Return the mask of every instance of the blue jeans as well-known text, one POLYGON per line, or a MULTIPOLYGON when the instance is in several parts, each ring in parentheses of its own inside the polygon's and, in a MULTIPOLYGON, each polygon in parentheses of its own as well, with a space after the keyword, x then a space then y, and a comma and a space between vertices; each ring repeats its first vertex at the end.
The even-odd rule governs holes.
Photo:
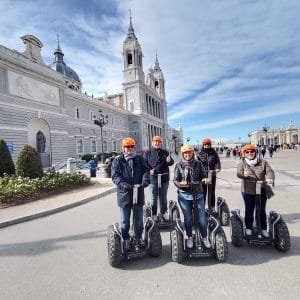
MULTIPOLYGON (((252 229, 254 218, 255 202, 256 196, 245 193, 242 193, 245 205, 245 221, 246 229, 252 229)), ((261 193, 261 206, 260 219, 262 231, 267 229, 266 212, 266 203, 267 199, 265 193, 261 193)))
MULTIPOLYGON (((184 222, 187 236, 190 237, 192 236, 193 218, 193 201, 191 195, 182 193, 178 193, 178 201, 184 216, 184 222), (189 197, 186 196, 188 195, 189 197)), ((207 219, 205 209, 205 203, 203 194, 199 194, 196 196, 196 200, 198 209, 198 216, 200 232, 203 238, 207 236, 207 219)))
MULTIPOLYGON (((163 214, 166 212, 167 212, 167 194, 169 183, 169 181, 167 181, 161 183, 161 190, 160 209, 160 213, 163 214)), ((157 210, 158 190, 158 185, 157 183, 153 184, 153 183, 149 185, 151 196, 151 201, 152 213, 153 215, 157 215, 157 210)))
MULTIPOLYGON (((129 233, 130 225, 130 218, 132 209, 132 205, 130 204, 121 209, 120 207, 121 217, 121 231, 123 239, 129 239, 130 237, 129 233)), ((138 239, 142 238, 143 228, 143 206, 137 204, 136 209, 136 225, 134 229, 135 231, 135 238, 138 239)))

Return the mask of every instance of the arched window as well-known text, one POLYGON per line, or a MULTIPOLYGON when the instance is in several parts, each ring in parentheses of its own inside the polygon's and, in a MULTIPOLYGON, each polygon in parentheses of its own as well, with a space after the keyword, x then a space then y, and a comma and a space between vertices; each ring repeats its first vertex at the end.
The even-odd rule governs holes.
POLYGON ((132 55, 133 54, 129 53, 127 55, 127 61, 128 65, 131 65, 132 63, 132 55))
POLYGON ((43 153, 45 152, 46 144, 46 139, 44 135, 41 131, 38 131, 36 135, 36 146, 38 153, 43 153))

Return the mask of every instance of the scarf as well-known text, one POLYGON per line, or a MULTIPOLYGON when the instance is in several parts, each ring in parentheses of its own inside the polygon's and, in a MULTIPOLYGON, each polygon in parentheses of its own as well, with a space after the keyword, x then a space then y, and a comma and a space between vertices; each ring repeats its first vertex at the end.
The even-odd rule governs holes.
POLYGON ((195 161, 193 157, 191 160, 187 160, 183 158, 181 160, 181 164, 183 168, 184 176, 185 177, 184 180, 185 181, 189 183, 191 182, 193 178, 192 178, 194 163, 195 161))
POLYGON ((257 157, 255 157, 255 158, 251 160, 247 158, 245 158, 246 163, 250 166, 256 166, 254 165, 258 164, 259 161, 257 157))

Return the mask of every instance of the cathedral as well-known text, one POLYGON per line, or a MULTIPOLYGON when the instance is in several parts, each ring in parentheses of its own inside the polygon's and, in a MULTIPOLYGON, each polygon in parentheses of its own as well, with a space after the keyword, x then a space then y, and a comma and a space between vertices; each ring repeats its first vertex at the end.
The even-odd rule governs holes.
POLYGON ((120 145, 123 137, 130 136, 137 141, 137 151, 143 151, 151 146, 151 140, 154 135, 159 135, 163 137, 164 142, 163 146, 170 151, 177 152, 183 140, 182 128, 172 128, 168 125, 167 116, 167 108, 165 92, 165 80, 156 54, 154 66, 145 77, 143 69, 143 55, 141 46, 138 41, 130 18, 128 31, 123 44, 123 93, 98 97, 90 96, 80 90, 82 85, 79 75, 64 62, 64 55, 58 39, 57 48, 54 52, 54 62, 50 65, 45 64, 42 57, 42 42, 32 34, 21 37, 26 47, 25 51, 21 53, 0 45, 0 139, 5 139, 14 161, 25 144, 33 146, 40 154, 44 167, 65 162, 69 157, 80 158, 84 153, 96 154, 102 152, 121 151, 120 145))

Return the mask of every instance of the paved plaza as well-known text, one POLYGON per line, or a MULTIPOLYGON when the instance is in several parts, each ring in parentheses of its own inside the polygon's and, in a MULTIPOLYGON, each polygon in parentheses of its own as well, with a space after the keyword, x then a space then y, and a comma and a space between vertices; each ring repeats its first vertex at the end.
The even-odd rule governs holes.
MULTIPOLYGON (((273 159, 266 157, 275 171, 276 179, 275 196, 267 202, 267 210, 275 210, 281 214, 287 223, 291 237, 291 250, 286 253, 280 253, 273 247, 255 247, 245 244, 240 248, 232 247, 229 227, 224 227, 229 244, 229 254, 227 263, 217 263, 214 258, 192 259, 180 264, 172 262, 170 256, 170 239, 168 230, 162 231, 163 247, 163 255, 158 258, 147 257, 123 262, 119 268, 112 268, 107 262, 106 231, 108 225, 119 219, 119 211, 116 205, 116 197, 111 180, 98 178, 93 188, 75 190, 62 195, 48 198, 32 204, 0 210, 0 223, 11 222, 8 226, 0 229, 1 238, 0 247, 0 287, 1 299, 121 299, 195 299, 199 298, 212 299, 222 297, 226 299, 251 299, 255 297, 261 299, 298 299, 300 294, 299 258, 300 250, 300 206, 299 202, 300 184, 300 153, 292 150, 283 150, 274 154, 273 159), (34 211, 30 221, 21 223, 20 217, 30 218, 30 211, 34 211), (44 212, 47 217, 34 216, 39 210, 44 212), (46 213, 48 204, 53 212, 46 213), (12 225, 14 219, 18 219, 18 224, 12 225), (60 207, 59 213, 54 213, 56 208, 60 207)), ((240 192, 240 180, 235 176, 238 159, 222 157, 222 170, 218 176, 216 195, 226 198, 230 209, 243 208, 240 192)), ((169 199, 176 199, 176 191, 171 181, 170 186, 169 199)), ((146 190, 146 198, 149 199, 149 192, 146 190)))

